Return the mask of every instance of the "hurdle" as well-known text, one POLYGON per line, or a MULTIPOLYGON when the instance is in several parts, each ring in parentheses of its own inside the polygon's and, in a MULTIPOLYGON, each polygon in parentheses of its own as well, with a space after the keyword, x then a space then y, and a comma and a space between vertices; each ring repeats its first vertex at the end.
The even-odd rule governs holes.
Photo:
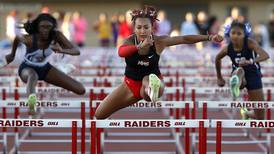
MULTIPOLYGON (((23 128, 23 127, 32 128, 71 128, 71 152, 69 151, 65 151, 65 153, 72 153, 76 154, 77 152, 77 128, 81 128, 82 127, 81 120, 75 120, 61 119, 55 120, 57 119, 0 119, 0 127, 13 127, 18 129, 18 127, 23 128)), ((17 140, 14 141, 18 144, 15 145, 17 146, 15 152, 18 153, 20 144, 17 143, 22 142, 28 142, 26 141, 17 139, 17 140)), ((33 151, 28 151, 26 152, 19 152, 22 153, 30 153, 33 151)), ((85 143, 84 141, 83 143, 81 139, 81 145, 85 144, 85 143)), ((35 141, 38 142, 39 142, 39 140, 35 141)), ((54 142, 52 139, 51 142, 54 142)), ((51 153, 55 153, 53 152, 48 152, 51 153)))
MULTIPOLYGON (((273 109, 274 107, 274 102, 266 101, 198 101, 198 108, 201 108, 202 110, 202 118, 204 119, 208 119, 207 112, 208 114, 208 109, 239 109, 243 107, 249 108, 252 109, 267 109, 270 113, 270 109, 273 109)), ((236 141, 230 142, 232 141, 226 141, 222 143, 225 144, 254 144, 265 143, 267 146, 268 151, 266 152, 269 152, 270 146, 268 145, 271 145, 271 136, 269 132, 270 129, 266 127, 266 133, 267 131, 266 140, 254 141, 236 141)), ((243 135, 238 133, 237 133, 235 134, 227 134, 224 136, 228 136, 235 137, 243 135)), ((244 121, 237 121, 237 124, 241 124, 246 125, 244 121)), ((208 143, 213 144, 214 144, 214 141, 208 141, 208 143)), ((195 144, 196 140, 195 142, 195 136, 193 136, 193 140, 195 144)), ((248 135, 245 132, 244 136, 248 135)), ((216 126, 220 127, 218 123, 218 126, 216 123, 216 126)), ((209 135, 213 136, 215 135, 211 134, 209 135)), ((216 136, 217 138, 221 136, 216 136)), ((241 128, 245 128, 243 127, 238 127, 241 128)), ((232 121, 234 120, 230 120, 230 122, 232 121)), ((218 131, 222 131, 220 130, 218 129, 218 131)), ((229 127, 224 127, 227 128, 229 127)))
MULTIPOLYGON (((77 100, 79 101, 72 100, 64 101, 60 100, 56 101, 48 100, 38 100, 37 103, 37 107, 42 107, 54 109, 57 108, 81 108, 81 117, 83 127, 85 124, 85 108, 89 108, 91 117, 89 119, 93 119, 94 115, 95 107, 97 107, 100 102, 102 102, 101 100, 95 101, 90 102, 89 100, 77 100)), ((189 101, 161 101, 154 103, 149 102, 139 101, 128 108, 180 108, 185 108, 186 112, 185 113, 185 119, 189 119, 189 109, 193 107, 193 102, 189 101)), ((19 100, 15 100, 9 99, 8 100, 4 100, 0 105, 0 107, 7 108, 26 108, 28 107, 27 100, 23 99, 19 100)), ((24 140, 20 140, 18 136, 18 130, 16 127, 16 135, 15 140, 17 141, 21 141, 21 143, 27 142, 31 142, 31 140, 26 141, 24 140)), ((187 127, 185 133, 185 134, 187 142, 185 143, 189 143, 189 132, 187 127)), ((85 133, 85 129, 82 129, 81 132, 82 140, 84 140, 85 133)), ((176 133, 175 135, 179 134, 179 128, 176 128, 176 133)), ((14 147, 19 147, 20 142, 17 142, 16 146, 14 147)), ((55 142, 66 142, 63 140, 58 140, 55 142)), ((179 115, 177 114, 176 118, 179 119, 179 115)), ((44 140, 40 140, 41 143, 44 140)), ((186 147, 189 147, 189 145, 186 145, 186 147)), ((18 113, 17 117, 20 114, 18 113)), ((81 146, 85 146, 84 144, 81 146)), ((185 150, 190 149, 188 148, 185 150)))
MULTIPOLYGON (((216 154, 221 154, 223 141, 222 140, 222 128, 242 128, 259 129, 264 128, 274 129, 274 120, 220 120, 216 119, 212 120, 173 120, 159 119, 137 120, 85 120, 87 125, 82 125, 81 120, 77 120, 73 119, 72 120, 64 119, 0 119, 0 127, 21 127, 44 128, 71 128, 71 153, 76 154, 77 152, 77 143, 85 144, 86 142, 90 142, 90 152, 93 153, 99 154, 104 151, 102 151, 102 138, 103 129, 108 128, 159 128, 199 128, 199 154, 206 154, 207 137, 205 133, 207 128, 216 128, 216 139, 214 142, 216 145, 216 154), (77 129, 82 127, 89 128, 90 130, 90 140, 77 140, 77 129), (240 122, 243 125, 239 125, 240 122)), ((81 148, 81 153, 85 153, 87 151, 81 148)), ((26 152, 19 152, 22 153, 28 153, 26 152)))
MULTIPOLYGON (((189 87, 186 89, 186 93, 191 93, 191 95, 192 101, 196 102, 197 96, 195 95, 200 94, 210 94, 208 95, 217 94, 221 94, 225 93, 229 95, 231 95, 230 92, 230 88, 226 87, 189 87)), ((270 102, 272 98, 271 96, 274 91, 274 89, 272 88, 264 88, 264 93, 266 93, 266 101, 270 102)), ((271 110, 269 109, 267 109, 267 113, 266 116, 267 120, 270 120, 271 118, 271 110)), ((196 106, 194 106, 192 114, 192 119, 195 119, 196 115, 196 113, 195 111, 197 110, 196 106)), ((268 130, 269 133, 270 131, 270 129, 266 129, 268 130)), ((203 108, 203 106, 200 106, 200 108, 203 108)), ((205 109, 202 110, 206 110, 206 107, 205 109)), ((245 96, 246 95, 242 96, 245 97, 245 96)), ((219 109, 221 107, 220 105, 219 109)), ((203 116, 205 116, 204 113, 203 116)), ((221 102, 220 100, 219 102, 221 102)))
MULTIPOLYGON (((217 119, 211 121, 211 126, 212 128, 216 128, 216 154, 221 154, 222 152, 222 143, 225 143, 225 141, 222 141, 222 129, 225 128, 246 128, 252 129, 256 128, 265 129, 265 128, 272 129, 274 128, 274 121, 272 120, 217 120, 217 119)), ((267 154, 270 154, 271 143, 271 139, 269 135, 267 138, 268 139, 264 141, 264 140, 254 142, 255 144, 260 143, 265 143, 267 146, 267 154)), ((242 144, 246 142, 235 142, 235 140, 233 144, 242 144)), ((251 144, 253 144, 252 142, 251 144)))
MULTIPOLYGON (((101 88, 96 88, 97 92, 101 91, 103 89, 101 88)), ((199 106, 198 105, 198 107, 199 107, 199 106)))
MULTIPOLYGON (((103 100, 106 95, 114 90, 116 88, 110 87, 85 87, 86 91, 89 92, 89 96, 88 96, 90 101, 100 99, 98 100, 103 100)), ((178 102, 181 99, 180 96, 185 97, 183 95, 184 93, 182 92, 186 89, 183 87, 167 87, 166 90, 165 96, 167 100, 173 100, 174 97, 178 102)), ((62 88, 56 87, 36 87, 37 94, 43 94, 44 97, 46 93, 54 93, 58 94, 67 93, 71 93, 71 92, 62 88)), ((2 87, 2 91, 3 95, 7 95, 7 93, 11 94, 15 93, 13 94, 19 95, 19 93, 25 93, 25 87, 2 87)), ((173 116, 173 111, 174 110, 170 109, 171 116, 173 116)))
MULTIPOLYGON (((64 119, 0 119, 0 127, 16 127, 14 128, 20 127, 43 128, 71 128, 71 144, 71 154, 77 154, 77 143, 81 141, 81 147, 84 147, 85 143, 88 142, 90 143, 90 152, 94 154, 101 154, 102 150, 101 148, 102 142, 102 134, 104 128, 162 128, 180 128, 195 127, 201 129, 200 133, 200 151, 205 154, 204 148, 205 144, 201 142, 204 141, 205 136, 201 133, 204 133, 203 129, 206 127, 209 127, 209 120, 170 120, 160 119, 138 120, 85 120, 86 125, 81 125, 83 124, 81 120, 77 120, 73 119, 72 120, 64 119), (90 128, 90 140, 77 140, 77 128, 90 128)), ((81 148, 81 153, 85 153, 87 149, 81 148)), ((19 140, 16 142, 27 142, 25 141, 19 140)), ((54 153, 54 151, 50 151, 47 153, 54 153)), ((21 152, 19 153, 31 153, 26 151, 27 152, 21 152)), ((38 142, 45 142, 43 141, 35 140, 38 142)), ((19 152, 19 148, 18 148, 16 152, 19 152)), ((53 143, 55 141, 49 140, 53 143)))
MULTIPOLYGON (((140 101, 126 108, 153 108, 172 109, 176 108, 176 114, 175 119, 180 119, 179 113, 179 109, 184 109, 184 113, 185 113, 183 118, 187 120, 190 119, 190 109, 192 109, 194 105, 194 102, 192 101, 158 101, 154 103, 150 102, 142 101, 140 101)), ((185 139, 185 143, 186 143, 185 147, 185 151, 190 151, 190 145, 188 144, 190 141, 190 135, 189 128, 185 128, 185 133, 184 131, 185 139)), ((93 119, 95 110, 102 101, 100 100, 94 100, 90 103, 92 104, 92 109, 93 109, 90 115, 91 116, 90 119, 93 119)), ((175 128, 175 137, 178 138, 177 136, 180 136, 180 130, 179 128, 175 128)), ((170 117, 172 116, 170 112, 170 117)), ((155 141, 150 141, 153 142, 155 141)))
MULTIPOLYGON (((50 86, 46 87, 36 87, 36 88, 37 93, 43 92, 47 93, 48 92, 55 92, 60 93, 64 92, 68 93, 69 91, 60 87, 50 86)), ((100 93, 102 90, 105 93, 109 93, 113 91, 116 88, 114 87, 102 87, 86 86, 85 89, 87 91, 93 90, 94 93, 100 93)), ((18 92, 19 93, 26 93, 26 87, 8 87, 4 86, 6 87, 1 87, 0 89, 5 89, 7 93, 14 93, 16 89, 18 92)), ((176 90, 180 90, 180 93, 183 89, 183 87, 179 87, 181 86, 177 87, 167 87, 165 92, 168 93, 176 93, 176 90)))
MULTIPOLYGON (((274 107, 274 102, 271 102, 271 94, 270 90, 267 90, 267 101, 198 101, 198 107, 203 109, 202 115, 203 119, 207 119, 207 109, 209 108, 213 108, 218 109, 216 108, 229 109, 234 109, 238 108, 239 109, 245 107, 245 108, 258 109, 265 109, 267 110, 266 114, 266 118, 267 120, 271 120, 271 109, 273 109, 274 107)), ((267 133, 271 133, 271 129, 266 129, 267 133)))
MULTIPOLYGON (((37 107, 57 108, 80 108, 81 115, 80 116, 82 123, 83 126, 85 125, 85 108, 89 108, 90 106, 88 102, 87 104, 87 101, 80 100, 76 101, 60 101, 42 100, 38 100, 36 104, 37 104, 37 107)), ((19 115, 19 108, 28 108, 27 100, 17 100, 19 99, 14 100, 8 99, 9 100, 5 100, 0 104, 0 108, 1 107, 6 110, 6 108, 15 108, 15 119, 18 119, 19 115)), ((14 128, 15 138, 15 151, 18 151, 18 148, 20 144, 21 141, 21 143, 28 142, 33 142, 31 141, 20 140, 19 137, 18 128, 16 127, 14 128)), ((81 135, 81 140, 84 140, 85 138, 85 128, 84 130, 82 126, 81 135)), ((3 132, 5 136, 6 133, 6 129, 7 128, 3 127, 3 132)), ((6 149, 6 141, 4 140, 5 142, 3 151, 4 150, 6 149)), ((67 142, 64 140, 56 141, 59 142, 67 142)), ((82 144, 82 148, 85 149, 85 144, 82 144)), ((3 120, 7 118, 3 116, 3 120)), ((40 142, 43 142, 41 139, 40 142)), ((37 141, 32 141, 35 142, 37 141)))
MULTIPOLYGON (((220 93, 224 92, 228 94, 230 90, 227 88, 209 88, 211 87, 204 88, 200 88, 196 87, 196 88, 191 87, 186 89, 183 87, 174 87, 170 88, 168 87, 167 86, 166 91, 167 96, 171 96, 166 99, 171 100, 174 98, 174 93, 176 101, 183 100, 185 100, 186 94, 187 93, 191 93, 192 99, 192 101, 196 101, 196 94, 199 93, 205 94, 220 93)), ((106 93, 109 93, 115 89, 111 87, 104 88, 100 87, 86 87, 86 90, 91 92, 89 93, 90 100, 103 99, 106 95, 106 93), (98 95, 95 94, 98 93, 98 95)), ((61 88, 55 87, 38 87, 37 89, 38 93, 45 92, 50 92, 52 91, 57 93, 68 92, 67 90, 61 88)), ((14 94, 18 93, 24 93, 26 88, 22 87, 14 88, 6 87, 1 88, 7 90, 2 90, 3 93, 9 91, 10 93, 14 92, 14 94)), ((267 92, 267 100, 270 101, 271 99, 271 94, 273 90, 268 88, 264 90, 267 92)), ((195 119, 196 115, 196 108, 195 103, 193 108, 192 115, 192 119, 195 119)), ((267 119, 270 119, 271 115, 271 113, 269 109, 267 111, 267 119)), ((171 108, 170 110, 171 116, 173 116, 173 112, 171 108)), ((177 112, 176 114, 179 112, 175 111, 177 112)))

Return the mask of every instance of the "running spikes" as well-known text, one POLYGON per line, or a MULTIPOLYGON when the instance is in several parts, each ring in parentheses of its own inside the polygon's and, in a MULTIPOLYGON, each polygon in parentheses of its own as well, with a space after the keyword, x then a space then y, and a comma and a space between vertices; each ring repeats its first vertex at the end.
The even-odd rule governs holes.
POLYGON ((150 74, 149 77, 149 81, 148 94, 151 100, 151 102, 155 102, 158 101, 159 97, 159 91, 161 83, 161 80, 154 74, 150 74))
POLYGON ((230 79, 230 90, 233 97, 234 98, 235 98, 239 97, 240 93, 240 92, 239 77, 237 75, 233 75, 230 79))
POLYGON ((27 102, 29 106, 29 114, 31 115, 35 115, 36 111, 36 106, 37 98, 35 94, 30 94, 28 98, 27 102))

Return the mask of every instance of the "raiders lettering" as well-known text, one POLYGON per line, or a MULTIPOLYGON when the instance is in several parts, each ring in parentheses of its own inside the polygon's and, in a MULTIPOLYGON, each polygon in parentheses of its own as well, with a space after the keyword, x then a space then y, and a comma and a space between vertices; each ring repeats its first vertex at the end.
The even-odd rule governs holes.
POLYGON ((250 127, 253 128, 266 128, 264 127, 274 128, 274 122, 272 121, 261 122, 251 121, 250 123, 250 127))
POLYGON ((135 128, 140 127, 156 127, 154 128, 161 127, 169 127, 171 126, 170 121, 125 121, 124 126, 127 127, 137 127, 135 128))
POLYGON ((133 104, 129 107, 147 108, 148 107, 154 108, 158 108, 162 106, 163 105, 159 102, 154 103, 146 102, 138 102, 133 104))
POLYGON ((68 92, 68 90, 59 88, 38 88, 37 92, 38 90, 38 93, 64 93, 68 92))
POLYGON ((3 121, 5 120, 0 120, 0 127, 18 127, 22 126, 26 127, 30 126, 31 127, 42 127, 44 124, 42 120, 34 121, 36 120, 9 120, 3 121))
MULTIPOLYGON (((36 106, 41 107, 57 107, 58 106, 57 102, 53 101, 52 102, 48 101, 37 101, 36 104, 36 106)), ((28 105, 28 103, 23 101, 20 101, 19 105, 21 106, 19 107, 27 107, 28 105)))
POLYGON ((217 89, 216 88, 215 93, 230 93, 230 89, 226 88, 228 89, 221 88, 223 89, 217 89))
POLYGON ((267 103, 256 103, 242 102, 235 102, 231 103, 231 108, 269 108, 269 104, 267 103))

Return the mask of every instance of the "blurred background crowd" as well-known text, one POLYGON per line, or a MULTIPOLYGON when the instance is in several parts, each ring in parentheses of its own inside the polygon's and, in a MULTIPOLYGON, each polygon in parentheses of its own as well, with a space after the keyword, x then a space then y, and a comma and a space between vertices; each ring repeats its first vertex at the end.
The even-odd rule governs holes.
MULTIPOLYGON (((16 35, 22 35, 27 33, 20 27, 25 22, 34 18, 40 13, 51 13, 58 21, 58 29, 63 32, 65 36, 79 47, 115 47, 120 45, 126 37, 132 34, 131 17, 130 15, 131 9, 142 7, 147 2, 143 1, 136 1, 135 3, 127 2, 127 3, 122 0, 118 0, 114 2, 110 1, 92 1, 88 2, 81 0, 78 3, 70 1, 65 2, 60 0, 46 2, 29 0, 22 6, 23 1, 10 0, 6 2, 3 0, 0 4, 0 48, 10 48, 12 41, 16 35), (89 6, 93 6, 89 10, 89 6), (99 8, 93 9, 98 6, 99 8), (113 9, 111 7, 113 3, 113 9)), ((210 1, 198 3, 201 1, 186 2, 182 2, 175 0, 166 7, 165 2, 160 2, 156 0, 152 0, 147 4, 155 6, 158 10, 158 21, 154 28, 155 35, 171 35, 169 36, 196 34, 219 34, 223 35, 224 26, 236 19, 244 23, 248 22, 251 24, 253 32, 252 37, 259 42, 260 45, 265 48, 274 47, 274 1, 263 0, 259 1, 246 0, 234 1, 236 3, 230 3, 234 0, 229 1, 223 0, 212 6, 210 1), (257 7, 257 10, 252 8, 257 7)), ((194 47, 198 49, 203 49, 204 44, 198 42, 194 47)), ((219 48, 223 44, 209 44, 214 48, 219 48)))

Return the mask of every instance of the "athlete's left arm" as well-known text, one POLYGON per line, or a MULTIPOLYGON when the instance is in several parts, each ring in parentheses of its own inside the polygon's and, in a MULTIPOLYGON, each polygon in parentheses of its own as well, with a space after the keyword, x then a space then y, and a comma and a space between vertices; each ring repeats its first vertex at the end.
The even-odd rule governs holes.
POLYGON ((52 46, 51 44, 51 48, 57 53, 60 53, 72 55, 80 55, 80 51, 64 36, 61 32, 57 31, 56 32, 56 41, 52 46))
POLYGON ((269 54, 263 49, 259 46, 257 42, 251 39, 248 39, 248 46, 251 50, 255 51, 258 55, 258 56, 255 60, 254 58, 254 63, 261 62, 267 60, 269 58, 269 54))
POLYGON ((163 37, 161 41, 166 47, 175 45, 184 44, 191 44, 203 41, 221 42, 223 41, 223 37, 219 35, 186 35, 184 36, 179 36, 171 37, 169 36, 163 37))

